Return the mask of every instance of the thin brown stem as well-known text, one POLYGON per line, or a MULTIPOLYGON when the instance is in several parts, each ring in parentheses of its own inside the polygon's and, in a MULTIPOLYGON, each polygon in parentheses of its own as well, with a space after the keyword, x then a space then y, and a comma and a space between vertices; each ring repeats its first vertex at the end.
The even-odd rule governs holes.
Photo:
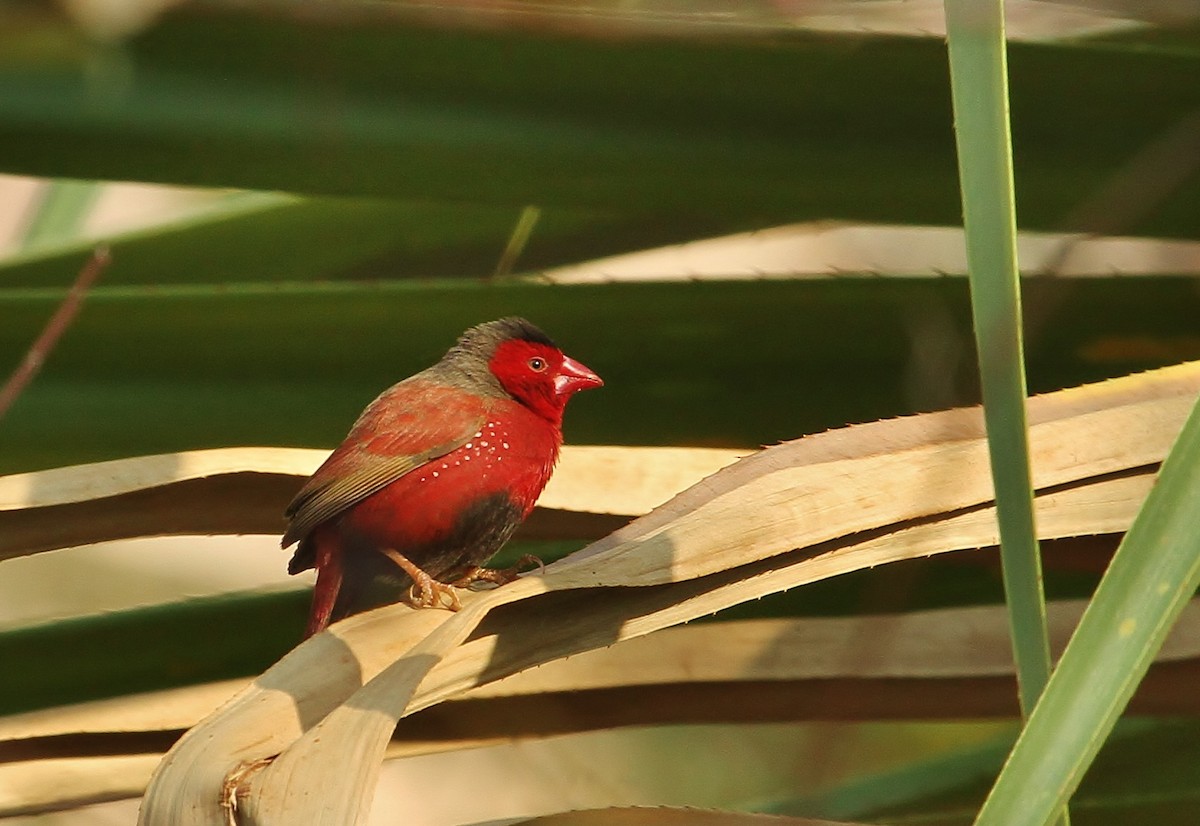
POLYGON ((0 420, 4 415, 40 370, 45 361, 75 317, 89 289, 112 259, 108 247, 102 246, 96 248, 87 262, 83 266, 67 294, 41 332, 30 347, 21 363, 14 371, 0 389, 0 420))

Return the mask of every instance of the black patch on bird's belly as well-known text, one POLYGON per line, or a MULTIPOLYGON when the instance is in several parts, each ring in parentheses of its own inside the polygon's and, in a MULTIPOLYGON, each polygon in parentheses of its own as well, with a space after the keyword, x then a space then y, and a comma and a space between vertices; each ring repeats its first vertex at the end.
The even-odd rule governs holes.
POLYGON ((484 564, 506 543, 522 520, 521 511, 503 491, 476 500, 459 516, 450 533, 420 556, 429 560, 423 568, 435 578, 444 581, 461 575, 468 568, 484 564))
MULTIPOLYGON (((460 577, 473 567, 482 565, 504 545, 522 521, 521 511, 506 493, 498 492, 475 501, 460 514, 450 531, 432 542, 416 546, 398 547, 394 549, 437 580, 449 582, 460 577)), ((332 614, 332 621, 357 613, 404 599, 411 584, 410 578, 372 542, 343 534, 344 577, 332 614)))

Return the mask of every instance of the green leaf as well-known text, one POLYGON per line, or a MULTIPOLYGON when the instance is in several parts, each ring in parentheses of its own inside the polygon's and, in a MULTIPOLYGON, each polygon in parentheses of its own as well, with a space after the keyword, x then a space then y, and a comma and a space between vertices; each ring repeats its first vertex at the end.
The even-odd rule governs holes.
MULTIPOLYGON (((89 73, 89 56, 56 50, 42 57, 15 48, 20 28, 4 36, 15 55, 0 87, 0 166, 10 172, 504 204, 601 208, 628 213, 701 215, 732 230, 816 217, 950 225, 959 222, 944 47, 933 38, 876 38, 780 33, 767 38, 673 40, 576 37, 549 29, 434 26, 403 15, 357 22, 351 6, 316 18, 226 7, 176 11, 121 49, 121 58, 89 73)), ((1027 227, 1059 227, 1069 211, 1156 136, 1200 105, 1195 54, 1085 44, 1014 44, 1010 56, 1023 220, 1027 227)), ((1200 237, 1196 211, 1200 180, 1181 184, 1128 232, 1200 237)))
MULTIPOLYGON (((197 212, 164 224, 103 237, 118 265, 105 275, 106 285, 266 283, 285 281, 484 275, 494 270, 521 210, 502 206, 423 202, 403 202, 373 198, 308 198, 278 193, 236 192, 197 212)), ((628 221, 599 213, 557 209, 546 217, 518 263, 522 265, 551 266, 595 254, 624 250, 628 221)), ((97 240, 60 234, 0 263, 0 288, 62 286, 70 280, 64 277, 97 240)), ((631 236, 653 242, 674 239, 682 228, 672 224, 631 236)))
MULTIPOLYGON (((1145 823, 1181 826, 1192 823, 1200 782, 1200 732, 1195 721, 1147 718, 1120 721, 1072 800, 1072 821, 1079 826, 1123 826, 1145 823)), ((967 826, 971 824, 992 779, 1002 766, 1013 737, 1002 736, 976 743, 971 735, 975 726, 964 725, 959 745, 938 755, 919 759, 908 765, 855 777, 821 794, 770 806, 769 811, 917 826, 967 826)))
POLYGON ((1008 99, 1003 0, 946 0, 946 19, 973 317, 982 386, 991 468, 996 494, 1003 571, 1023 713, 1028 714, 1050 675, 1050 657, 1039 551, 1035 526, 1025 405, 1026 386, 1021 328, 1020 284, 1016 249, 1016 221, 1008 99))
POLYGON ((1200 584, 1200 461, 1200 408, 1195 407, 1160 471, 1159 478, 1118 550, 1095 595, 977 819, 976 826, 1040 826, 1051 821, 1077 786, 1141 679, 1181 610, 1200 584))
POLYGON ((37 207, 25 232, 23 243, 26 248, 36 248, 74 238, 79 233, 90 209, 100 192, 100 185, 92 181, 56 180, 47 183, 38 200, 37 207))
MULTIPOLYGON (((39 376, 0 424, 0 472, 197 448, 241 445, 332 446, 359 412, 381 389, 437 360, 461 329, 512 312, 532 318, 607 380, 603 391, 578 398, 568 418, 566 438, 573 443, 756 446, 844 424, 976 400, 966 279, 854 279, 774 282, 638 284, 555 287, 524 283, 437 282, 115 286, 122 260, 114 253, 114 263, 39 376), (911 355, 930 312, 938 318, 940 357, 950 368, 925 377, 911 355)), ((1030 281, 1025 288, 1028 309, 1061 307, 1061 289, 1071 289, 1071 304, 1030 339, 1030 383, 1039 392, 1200 356, 1195 330, 1196 299, 1190 278, 1161 278, 1030 281)), ((62 296, 60 290, 0 290, 0 363, 15 365, 62 296)), ((184 266, 191 251, 181 248, 162 267, 184 266)), ((65 284, 79 268, 77 258, 60 269, 65 284)))
POLYGON ((4 714, 98 698, 256 674, 299 642, 310 599, 306 591, 237 594, 66 620, 0 632, 0 660, 23 665, 11 671, 0 685, 0 709, 4 714))

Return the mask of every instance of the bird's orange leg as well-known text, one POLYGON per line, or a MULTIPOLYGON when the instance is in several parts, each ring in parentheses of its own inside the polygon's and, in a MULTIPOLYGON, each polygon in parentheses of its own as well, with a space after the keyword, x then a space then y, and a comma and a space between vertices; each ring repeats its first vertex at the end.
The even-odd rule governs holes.
POLYGON ((394 549, 380 548, 381 552, 395 563, 410 576, 413 582, 410 590, 409 601, 416 607, 424 608, 431 607, 445 607, 452 611, 458 611, 462 606, 453 586, 438 581, 394 549))
POLYGON ((487 582, 502 585, 515 580, 526 568, 530 573, 529 565, 534 565, 539 573, 544 573, 545 565, 539 557, 528 554, 521 557, 513 566, 503 569, 490 569, 478 566, 471 567, 461 576, 451 583, 454 587, 465 588, 476 582, 487 582))

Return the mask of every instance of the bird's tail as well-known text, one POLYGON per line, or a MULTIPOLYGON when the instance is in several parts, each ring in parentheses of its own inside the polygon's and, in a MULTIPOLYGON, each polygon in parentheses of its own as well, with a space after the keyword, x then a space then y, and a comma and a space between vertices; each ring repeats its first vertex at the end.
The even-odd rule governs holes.
MULTIPOLYGON (((318 528, 302 541, 302 546, 306 543, 313 543, 313 554, 317 576, 309 619, 305 634, 306 639, 321 631, 329 625, 331 617, 343 581, 343 562, 337 538, 318 528)), ((297 552, 297 557, 303 552, 303 548, 297 552)))

